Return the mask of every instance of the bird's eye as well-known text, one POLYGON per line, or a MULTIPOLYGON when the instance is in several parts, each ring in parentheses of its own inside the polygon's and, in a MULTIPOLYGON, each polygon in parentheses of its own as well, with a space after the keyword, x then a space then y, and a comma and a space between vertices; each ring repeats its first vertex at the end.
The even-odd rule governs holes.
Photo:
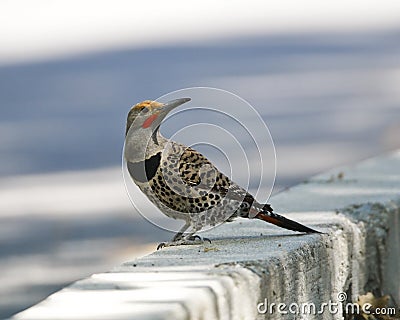
POLYGON ((148 108, 143 108, 141 111, 142 114, 146 114, 149 110, 148 108))

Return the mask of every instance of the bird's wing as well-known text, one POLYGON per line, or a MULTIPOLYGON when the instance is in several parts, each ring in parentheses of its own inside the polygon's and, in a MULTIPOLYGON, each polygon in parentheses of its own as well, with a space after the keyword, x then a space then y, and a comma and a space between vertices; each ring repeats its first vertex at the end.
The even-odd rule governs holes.
POLYGON ((189 147, 185 147, 181 154, 178 162, 179 164, 179 173, 182 180, 188 185, 199 189, 210 190, 217 192, 226 193, 232 183, 230 179, 222 173, 203 155, 199 152, 189 147))
POLYGON ((208 159, 199 152, 189 147, 185 147, 185 149, 181 153, 178 161, 179 165, 179 173, 181 178, 184 182, 190 186, 200 186, 201 183, 203 186, 207 176, 211 177, 215 175, 218 171, 212 164, 208 159))
POLYGON ((201 191, 203 190, 209 193, 217 194, 223 197, 227 196, 229 199, 236 200, 240 202, 247 202, 250 207, 254 201, 254 197, 228 177, 221 172, 203 155, 199 152, 186 146, 181 155, 179 161, 179 173, 183 181, 190 186, 201 191))

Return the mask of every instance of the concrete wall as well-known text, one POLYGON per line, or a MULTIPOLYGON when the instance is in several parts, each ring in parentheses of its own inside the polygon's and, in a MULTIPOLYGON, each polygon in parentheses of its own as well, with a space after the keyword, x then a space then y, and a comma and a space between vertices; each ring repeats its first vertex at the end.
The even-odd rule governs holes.
MULTIPOLYGON (((322 315, 298 314, 297 319, 343 319, 342 304, 356 300, 358 296, 372 290, 378 294, 390 294, 399 304, 400 300, 400 238, 400 151, 365 161, 355 166, 339 168, 315 177, 304 183, 279 194, 270 199, 276 211, 326 233, 321 235, 304 235, 280 229, 258 221, 241 219, 202 234, 212 240, 211 244, 165 248, 145 257, 124 264, 107 273, 96 274, 87 279, 81 280, 53 295, 37 305, 17 315, 12 319, 259 319, 293 319, 292 311, 312 302, 319 310, 323 303, 338 303, 337 312, 331 312, 326 308, 322 315), (269 308, 273 304, 285 303, 284 314, 277 311, 264 313, 266 300, 269 308)), ((335 304, 330 307, 335 311, 335 304)))

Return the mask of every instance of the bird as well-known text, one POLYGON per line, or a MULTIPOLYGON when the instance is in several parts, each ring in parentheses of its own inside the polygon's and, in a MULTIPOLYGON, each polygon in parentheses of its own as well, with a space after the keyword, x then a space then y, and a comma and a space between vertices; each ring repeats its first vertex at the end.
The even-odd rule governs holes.
POLYGON ((148 100, 135 104, 130 110, 127 117, 124 150, 124 154, 127 170, 132 180, 154 205, 169 218, 184 220, 184 224, 171 241, 160 243, 157 249, 172 246, 203 243, 211 240, 195 235, 207 226, 212 226, 231 221, 238 217, 262 220, 282 228, 303 233, 322 233, 274 212, 270 204, 266 203, 259 203, 252 195, 221 172, 204 155, 192 148, 162 136, 160 132, 160 126, 164 118, 174 109, 191 100, 190 98, 181 98, 164 103, 148 100))

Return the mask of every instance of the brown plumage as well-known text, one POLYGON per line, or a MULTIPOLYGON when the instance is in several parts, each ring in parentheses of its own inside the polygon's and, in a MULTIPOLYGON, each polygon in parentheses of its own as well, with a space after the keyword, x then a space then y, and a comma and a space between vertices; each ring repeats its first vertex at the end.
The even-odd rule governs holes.
POLYGON ((190 100, 187 98, 172 101, 166 104, 147 100, 132 107, 128 115, 126 129, 125 156, 129 173, 133 180, 147 197, 166 215, 171 218, 184 220, 185 224, 182 228, 169 243, 164 243, 160 246, 196 243, 198 237, 193 235, 208 225, 213 226, 217 224, 232 220, 237 217, 256 218, 290 230, 309 233, 317 233, 319 232, 274 213, 270 205, 257 203, 254 197, 218 170, 204 155, 193 149, 165 138, 159 133, 159 127, 163 118, 174 108, 190 100), (184 233, 191 227, 190 233, 184 233))

